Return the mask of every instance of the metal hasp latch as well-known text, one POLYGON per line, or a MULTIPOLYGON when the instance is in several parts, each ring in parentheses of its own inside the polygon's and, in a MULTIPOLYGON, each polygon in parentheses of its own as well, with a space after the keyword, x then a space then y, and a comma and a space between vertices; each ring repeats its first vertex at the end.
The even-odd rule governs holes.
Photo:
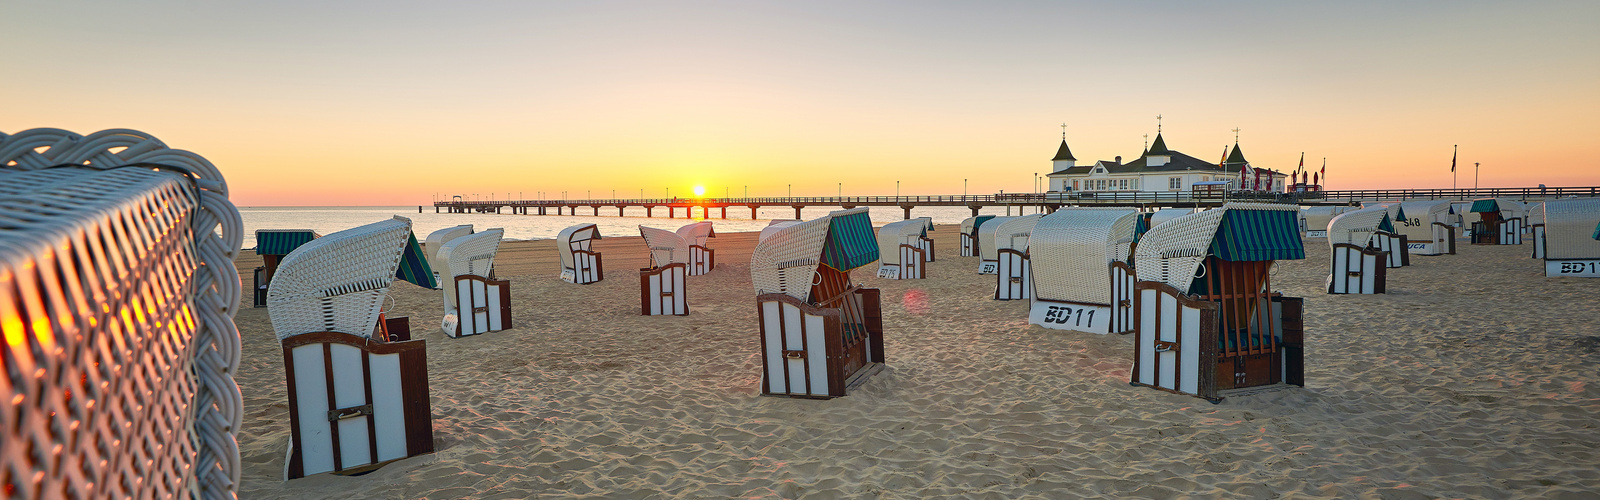
POLYGON ((327 412, 328 420, 334 422, 344 419, 372 415, 373 411, 373 407, 371 403, 353 407, 330 410, 327 412))

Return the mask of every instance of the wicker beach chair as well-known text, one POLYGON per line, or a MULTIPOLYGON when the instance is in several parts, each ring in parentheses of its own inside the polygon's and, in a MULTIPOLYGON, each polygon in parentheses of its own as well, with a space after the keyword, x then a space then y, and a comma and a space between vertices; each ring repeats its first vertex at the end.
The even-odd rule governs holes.
POLYGON ((1001 225, 1015 217, 993 217, 981 223, 976 230, 976 239, 980 261, 979 274, 995 274, 998 269, 998 250, 993 244, 996 233, 1001 225))
POLYGON ((1031 298, 1033 289, 1031 266, 1028 250, 1029 238, 1035 225, 1042 215, 1035 214, 1010 218, 997 225, 991 239, 982 241, 986 248, 994 248, 996 256, 996 269, 997 281, 994 299, 999 300, 1023 300, 1031 298))
POLYGON ((1303 235, 1307 238, 1326 238, 1328 226, 1333 217, 1350 209, 1350 207, 1340 206, 1312 206, 1303 211, 1303 235))
POLYGON ((850 281, 849 271, 877 262, 880 253, 866 208, 832 212, 824 217, 783 227, 758 243, 751 256, 751 278, 755 288, 763 365, 762 394, 807 398, 829 398, 843 396, 882 368, 884 360, 881 303, 878 289, 864 288, 850 281))
POLYGON ((217 168, 197 154, 169 147, 146 133, 124 129, 106 130, 85 136, 58 129, 31 129, 12 135, 0 134, 0 332, 7 341, 0 346, 0 395, 0 490, 6 498, 157 498, 195 496, 208 499, 235 498, 241 469, 236 438, 244 408, 233 374, 239 367, 241 341, 233 320, 241 299, 240 278, 233 263, 244 235, 239 213, 228 198, 229 188, 217 168))
POLYGON ((931 261, 923 243, 927 223, 918 219, 909 219, 886 224, 878 229, 877 236, 880 257, 877 277, 889 279, 926 279, 926 264, 931 261))
POLYGON ((935 244, 933 239, 928 236, 927 233, 936 230, 931 217, 921 217, 911 220, 919 220, 923 222, 923 229, 915 242, 916 246, 922 249, 926 256, 927 262, 936 262, 936 257, 935 244))
POLYGON ((977 230, 985 222, 995 217, 993 216, 984 215, 971 217, 963 220, 960 227, 961 236, 960 234, 961 257, 975 257, 980 255, 980 248, 977 230))
POLYGON ((556 244, 560 254, 562 267, 560 276, 565 281, 577 284, 592 284, 604 279, 603 264, 601 253, 592 250, 592 241, 602 238, 595 224, 581 224, 564 229, 556 236, 556 244))
POLYGON ((314 231, 309 229, 257 229, 255 254, 262 258, 263 264, 253 270, 252 302, 254 307, 266 307, 266 292, 282 258, 301 245, 321 236, 314 231))
POLYGON ((1542 206, 1543 234, 1542 243, 1547 277, 1600 277, 1600 198, 1575 198, 1546 201, 1542 206))
POLYGON ((689 315, 686 293, 690 250, 688 240, 674 232, 640 225, 639 230, 650 252, 651 258, 651 267, 640 269, 641 302, 641 315, 689 315))
POLYGON ((1162 208, 1152 213, 1149 220, 1149 224, 1151 228, 1170 220, 1197 212, 1197 209, 1175 208, 1162 208))
POLYGON ((804 222, 797 220, 771 220, 766 227, 764 227, 758 236, 758 243, 766 240, 769 236, 786 227, 804 222))
POLYGON ((1532 259, 1545 259, 1545 217, 1544 202, 1529 203, 1526 218, 1526 223, 1527 234, 1533 244, 1532 259))
MULTIPOLYGON (((446 282, 450 276, 446 274, 448 267, 447 261, 439 257, 439 251, 445 243, 454 239, 474 234, 474 225, 468 224, 439 229, 429 234, 425 240, 426 247, 425 249, 429 264, 437 281, 446 282)), ((445 296, 444 307, 450 308, 449 296, 445 296)))
POLYGON ((1507 199, 1486 198, 1473 201, 1469 211, 1479 215, 1479 220, 1472 222, 1471 237, 1471 244, 1504 245, 1520 245, 1522 241, 1523 227, 1526 221, 1522 216, 1525 209, 1520 201, 1507 199))
POLYGON ((1143 236, 1134 254, 1139 277, 1135 284, 1135 359, 1130 378, 1133 384, 1220 401, 1225 390, 1284 384, 1303 385, 1303 352, 1302 299, 1274 293, 1270 278, 1273 261, 1305 258, 1294 205, 1229 203, 1221 207, 1176 218, 1156 226, 1143 236))
POLYGON ((1133 287, 1135 275, 1129 261, 1135 230, 1143 215, 1136 211, 1124 208, 1063 208, 1040 219, 1033 228, 1028 249, 1034 292, 1029 321, 1047 328, 1104 334, 1132 332, 1133 327, 1133 287))
POLYGON ((709 238, 715 237, 712 223, 708 221, 702 221, 680 227, 676 232, 686 245, 688 259, 685 263, 689 276, 699 276, 710 272, 715 266, 715 251, 709 248, 709 238))
POLYGON ((409 218, 395 218, 337 232, 308 242, 285 257, 268 293, 268 310, 274 328, 282 344, 289 395, 291 442, 284 475, 289 479, 326 472, 353 473, 372 469, 392 461, 433 451, 431 413, 428 396, 425 341, 386 342, 376 335, 388 290, 403 266, 408 248, 414 241, 409 218))
POLYGON ((448 278, 442 287, 448 304, 443 329, 451 338, 512 329, 509 280, 495 280, 493 263, 504 231, 497 228, 450 240, 440 247, 438 255, 445 262, 448 278))
POLYGON ((1378 235, 1386 228, 1392 228, 1387 207, 1376 206, 1341 213, 1328 224, 1327 238, 1330 248, 1330 273, 1325 283, 1329 294, 1363 294, 1386 293, 1386 278, 1391 249, 1383 248, 1378 245, 1378 235))
POLYGON ((1406 238, 1406 255, 1421 255, 1434 256, 1454 253, 1454 227, 1447 224, 1449 220, 1450 202, 1442 200, 1421 200, 1398 203, 1391 207, 1392 222, 1397 234, 1406 238))

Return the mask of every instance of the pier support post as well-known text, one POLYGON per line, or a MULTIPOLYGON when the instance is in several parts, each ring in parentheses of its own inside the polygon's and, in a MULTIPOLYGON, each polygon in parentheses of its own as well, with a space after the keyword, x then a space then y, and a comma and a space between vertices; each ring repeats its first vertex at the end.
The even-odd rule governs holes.
POLYGON ((598 206, 591 206, 592 210, 592 215, 596 217, 598 217, 598 206))
POLYGON ((436 214, 439 214, 440 212, 440 210, 438 206, 436 206, 436 214))
POLYGON ((654 207, 652 206, 645 206, 645 207, 647 211, 647 218, 653 217, 652 216, 653 209, 654 207))
POLYGON ((977 217, 979 213, 980 207, 978 206, 969 206, 969 207, 971 211, 972 217, 977 217))
POLYGON ((668 218, 670 219, 675 218, 675 208, 671 206, 667 206, 668 212, 668 218))
POLYGON ((914 206, 906 205, 902 205, 901 207, 904 211, 904 219, 909 220, 911 217, 911 211, 914 206))
POLYGON ((727 219, 727 208, 728 207, 725 206, 721 207, 721 218, 725 220, 727 219))
POLYGON ((624 208, 621 204, 617 206, 618 210, 618 217, 624 217, 624 208))
POLYGON ((754 206, 750 206, 751 214, 751 220, 756 220, 757 218, 757 213, 758 207, 754 206))
POLYGON ((795 210, 795 219, 800 221, 801 217, 801 210, 804 206, 796 205, 791 207, 795 210))

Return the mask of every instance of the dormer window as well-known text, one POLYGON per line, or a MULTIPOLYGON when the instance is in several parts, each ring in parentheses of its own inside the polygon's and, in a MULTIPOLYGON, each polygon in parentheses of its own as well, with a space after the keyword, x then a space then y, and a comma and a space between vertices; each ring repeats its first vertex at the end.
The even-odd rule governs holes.
POLYGON ((1106 169, 1102 167, 1094 169, 1094 173, 1097 173, 1102 174, 1107 173, 1106 169))

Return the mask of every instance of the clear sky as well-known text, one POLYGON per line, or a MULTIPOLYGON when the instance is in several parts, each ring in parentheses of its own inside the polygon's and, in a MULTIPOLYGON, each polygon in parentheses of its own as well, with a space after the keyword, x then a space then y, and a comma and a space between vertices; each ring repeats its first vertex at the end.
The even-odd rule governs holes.
POLYGON ((695 184, 721 194, 811 195, 870 195, 927 194, 978 193, 1031 191, 1034 173, 1047 173, 1065 121, 1068 141, 1079 160, 1137 157, 1161 114, 1168 146, 1205 160, 1219 158, 1237 126, 1245 155, 1258 167, 1292 169, 1303 151, 1310 166, 1327 158, 1331 189, 1449 187, 1451 146, 1460 144, 1460 186, 1471 187, 1473 162, 1482 162, 1481 186, 1600 185, 1600 1, 1542 2, 828 2, 506 2, 144 1, 6 0, 0 14, 0 133, 51 126, 81 132, 133 127, 205 156, 222 168, 240 205, 415 205, 453 194, 557 193, 632 196, 688 195, 695 184))

